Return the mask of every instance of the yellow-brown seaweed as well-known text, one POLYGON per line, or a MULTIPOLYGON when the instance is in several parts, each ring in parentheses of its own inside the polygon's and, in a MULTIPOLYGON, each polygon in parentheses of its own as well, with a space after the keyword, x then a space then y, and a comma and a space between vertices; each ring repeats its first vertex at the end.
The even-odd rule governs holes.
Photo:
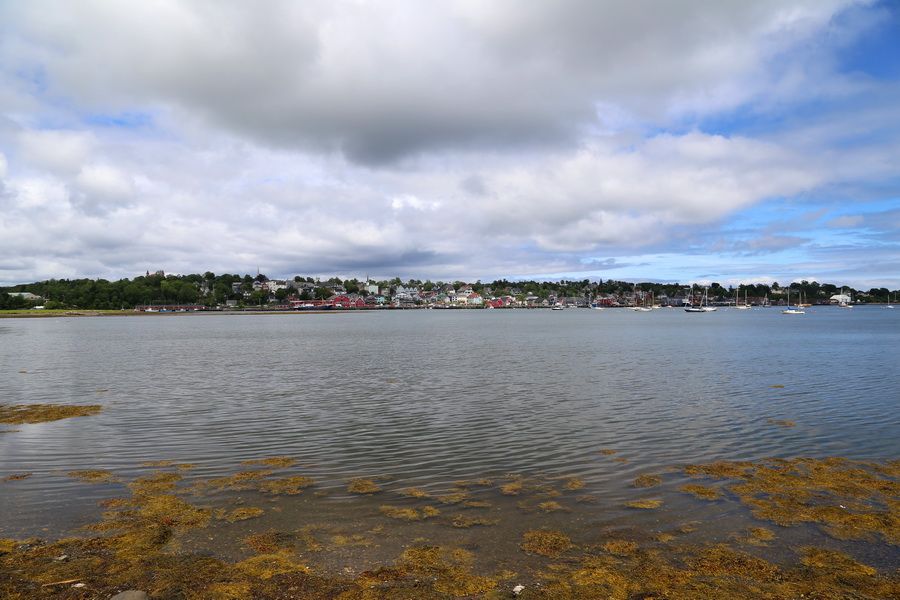
POLYGON ((22 404, 18 405, 0 404, 0 423, 9 424, 31 424, 47 422, 76 417, 96 415, 102 411, 102 405, 73 405, 51 404, 22 404))
POLYGON ((368 495, 377 493, 381 491, 381 487, 371 479, 361 478, 352 479, 348 484, 347 491, 354 494, 368 495))
POLYGON ((573 545, 570 538, 561 532, 549 530, 532 530, 524 533, 521 548, 528 553, 536 554, 553 558, 557 558, 567 551, 571 549, 573 545))
POLYGON ((659 499, 638 499, 640 500, 630 501, 625 503, 625 506, 631 508, 649 510, 659 508, 663 503, 663 501, 659 499))
POLYGON ((642 474, 635 479, 632 485, 635 487, 642 488, 653 487, 658 485, 662 483, 662 479, 659 475, 651 474, 642 474))
POLYGON ((77 470, 68 472, 68 476, 83 482, 92 483, 109 483, 118 481, 118 478, 111 472, 107 470, 97 469, 89 469, 85 470, 77 470))

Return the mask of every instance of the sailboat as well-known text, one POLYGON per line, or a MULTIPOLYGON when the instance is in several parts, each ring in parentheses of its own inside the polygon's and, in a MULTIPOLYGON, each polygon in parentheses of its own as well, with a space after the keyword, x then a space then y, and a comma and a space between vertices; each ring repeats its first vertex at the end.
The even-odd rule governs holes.
MULTIPOLYGON (((635 296, 635 306, 631 309, 636 312, 651 312, 652 308, 645 306, 645 298, 642 297, 640 306, 636 305, 637 299, 636 301, 637 296, 636 287, 634 292, 635 296)), ((651 307, 652 305, 652 299, 651 301, 651 307)))
POLYGON ((788 314, 792 315, 797 314, 805 314, 805 311, 798 307, 792 307, 790 304, 790 290, 789 288, 788 293, 787 308, 781 312, 784 314, 788 314))
MULTIPOLYGON (((853 301, 852 300, 852 296, 849 296, 850 300, 850 302, 847 301, 842 298, 838 305, 839 308, 849 309, 854 307, 849 303, 853 301)), ((844 294, 844 287, 841 291, 841 296, 845 298, 849 297, 844 294)))
POLYGON ((887 309, 894 309, 894 307, 892 303, 891 304, 891 299, 889 296, 889 303, 884 307, 887 309))
POLYGON ((740 305, 737 303, 738 297, 738 292, 736 289, 735 296, 735 308, 739 310, 747 310, 751 308, 748 302, 747 294, 747 290, 745 288, 745 300, 744 304, 740 305))
POLYGON ((684 308, 685 312, 699 313, 712 312, 716 311, 717 308, 708 305, 708 288, 704 288, 704 292, 703 296, 701 300, 700 306, 696 307, 692 305, 684 308))

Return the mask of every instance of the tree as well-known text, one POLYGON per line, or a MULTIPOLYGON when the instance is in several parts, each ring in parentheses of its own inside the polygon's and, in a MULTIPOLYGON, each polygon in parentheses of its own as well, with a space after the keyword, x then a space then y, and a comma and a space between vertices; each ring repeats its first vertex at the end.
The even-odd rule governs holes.
POLYGON ((256 290, 251 293, 249 299, 249 303, 252 305, 257 305, 261 306, 268 303, 269 296, 267 291, 259 289, 261 290, 256 290))

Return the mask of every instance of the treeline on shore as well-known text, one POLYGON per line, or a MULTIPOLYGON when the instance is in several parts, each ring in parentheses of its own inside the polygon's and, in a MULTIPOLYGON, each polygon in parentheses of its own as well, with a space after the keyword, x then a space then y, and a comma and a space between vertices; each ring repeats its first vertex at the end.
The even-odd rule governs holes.
MULTIPOLYGON (((266 289, 254 289, 254 282, 269 281, 266 275, 206 274, 175 275, 158 273, 112 281, 101 279, 57 279, 0 288, 0 309, 22 309, 39 304, 49 309, 118 309, 150 304, 198 304, 210 306, 222 305, 230 300, 249 305, 260 305, 280 302, 292 296, 302 299, 326 299, 334 294, 338 286, 347 294, 368 294, 367 283, 378 287, 380 295, 390 296, 397 288, 414 289, 429 292, 468 286, 476 293, 487 296, 538 297, 596 297, 606 294, 628 295, 636 288, 646 293, 652 292, 656 296, 674 296, 689 285, 679 283, 629 282, 610 280, 510 281, 503 279, 490 282, 437 281, 395 278, 391 280, 364 282, 354 279, 343 280, 337 277, 324 280, 298 276, 288 281, 288 287, 271 293, 266 289), (30 293, 40 299, 24 297, 16 293, 30 293)), ((709 284, 708 291, 710 300, 727 300, 739 296, 780 298, 789 288, 792 294, 802 292, 806 300, 813 303, 825 301, 842 290, 865 302, 889 302, 900 292, 883 288, 864 290, 805 280, 784 286, 777 284, 755 284, 725 287, 717 283, 709 284)))

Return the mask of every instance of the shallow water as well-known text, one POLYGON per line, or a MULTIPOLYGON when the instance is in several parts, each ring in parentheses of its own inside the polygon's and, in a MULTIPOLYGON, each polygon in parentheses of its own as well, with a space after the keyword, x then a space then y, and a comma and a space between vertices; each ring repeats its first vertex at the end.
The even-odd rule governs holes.
MULTIPOLYGON (((98 516, 97 499, 123 493, 117 485, 88 486, 65 476, 72 469, 105 468, 128 477, 143 473, 142 461, 167 459, 198 464, 188 479, 234 472, 242 460, 275 455, 291 455, 339 510, 348 478, 388 475, 391 489, 417 485, 431 491, 448 489, 454 480, 517 473, 550 477, 580 476, 597 501, 543 520, 592 521, 624 527, 662 519, 622 508, 622 503, 643 494, 629 486, 636 475, 686 463, 799 456, 836 456, 880 460, 900 457, 900 360, 900 312, 861 306, 850 311, 816 306, 802 316, 784 316, 776 309, 689 314, 677 309, 640 313, 624 310, 389 311, 308 315, 183 315, 130 318, 13 319, 0 321, 0 399, 12 403, 102 403, 100 415, 34 425, 7 426, 17 432, 0 433, 0 475, 33 471, 32 478, 0 485, 0 536, 59 535, 98 516), (779 427, 768 419, 792 420, 796 427, 779 427), (617 450, 613 457, 597 453, 603 447, 617 450)), ((664 512, 693 512, 695 518, 746 519, 745 511, 731 506, 715 509, 687 497, 664 512)))

